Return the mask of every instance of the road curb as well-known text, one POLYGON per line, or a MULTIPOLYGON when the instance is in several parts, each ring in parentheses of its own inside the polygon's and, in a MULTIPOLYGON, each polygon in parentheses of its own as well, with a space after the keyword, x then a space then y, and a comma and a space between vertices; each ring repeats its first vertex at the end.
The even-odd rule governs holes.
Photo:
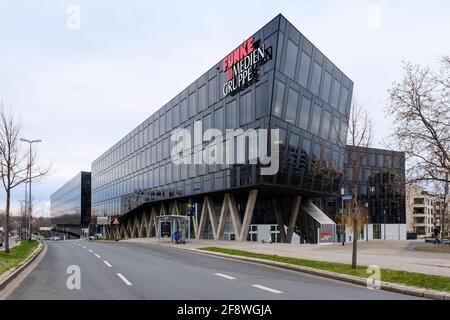
MULTIPOLYGON (((351 283, 362 286, 367 286, 367 279, 317 269, 280 262, 271 261, 262 259, 238 256, 222 253, 206 251, 198 249, 186 248, 186 250, 218 257, 224 257, 236 260, 251 262, 300 272, 336 280, 351 283)), ((397 284, 382 281, 380 289, 382 290, 419 297, 436 300, 450 300, 450 294, 445 292, 441 292, 397 284)))
POLYGON ((18 264, 18 265, 7 271, 2 275, 0 277, 0 290, 4 289, 10 282, 14 279, 36 259, 42 251, 44 247, 44 245, 42 241, 38 240, 39 244, 37 248, 24 260, 18 264))

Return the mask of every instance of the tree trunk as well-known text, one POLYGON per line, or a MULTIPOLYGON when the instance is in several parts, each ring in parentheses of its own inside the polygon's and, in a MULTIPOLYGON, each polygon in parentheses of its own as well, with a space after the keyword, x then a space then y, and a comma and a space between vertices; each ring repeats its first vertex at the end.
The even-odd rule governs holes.
POLYGON ((357 242, 359 238, 358 218, 358 207, 356 201, 353 205, 353 241, 352 260, 352 269, 356 269, 357 263, 357 242))
POLYGON ((10 230, 9 229, 9 225, 10 203, 10 192, 11 191, 7 190, 6 195, 6 209, 5 216, 6 214, 5 233, 5 238, 4 236, 5 242, 5 253, 9 253, 10 252, 9 243, 9 234, 10 230))

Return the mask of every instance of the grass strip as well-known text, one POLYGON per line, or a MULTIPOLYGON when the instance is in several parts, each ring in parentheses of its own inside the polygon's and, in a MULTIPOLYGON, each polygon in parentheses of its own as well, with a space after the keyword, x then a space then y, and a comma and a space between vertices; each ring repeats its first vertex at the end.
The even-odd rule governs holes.
POLYGON ((26 240, 22 240, 19 244, 10 249, 10 253, 6 253, 3 251, 0 252, 0 275, 14 267, 27 258, 38 246, 39 242, 34 240, 30 242, 30 241, 26 240))
POLYGON ((417 250, 428 251, 447 252, 450 252, 450 246, 448 245, 446 246, 428 246, 418 247, 414 248, 417 250))
MULTIPOLYGON (((338 273, 367 279, 369 275, 367 272, 367 266, 359 266, 355 269, 352 269, 350 264, 321 261, 310 260, 257 253, 239 250, 216 247, 205 247, 198 249, 205 251, 221 253, 237 256, 262 259, 265 260, 285 263, 338 273)), ((419 273, 386 269, 381 269, 381 281, 411 286, 419 288, 446 292, 450 292, 450 277, 423 274, 419 273)))

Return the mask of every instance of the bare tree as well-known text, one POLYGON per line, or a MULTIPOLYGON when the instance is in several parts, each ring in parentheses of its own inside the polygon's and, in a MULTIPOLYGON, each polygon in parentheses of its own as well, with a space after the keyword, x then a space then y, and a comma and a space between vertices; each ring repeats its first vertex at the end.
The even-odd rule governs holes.
POLYGON ((346 225, 351 225, 353 230, 352 264, 352 268, 356 268, 357 264, 357 242, 359 238, 360 226, 362 222, 361 219, 364 209, 359 197, 359 179, 363 162, 367 155, 367 149, 370 145, 372 140, 372 121, 365 107, 358 103, 357 99, 353 98, 348 130, 347 141, 342 141, 342 138, 339 139, 339 144, 346 149, 347 159, 346 166, 348 170, 342 172, 342 182, 344 187, 350 192, 352 199, 348 207, 348 212, 346 217, 339 218, 346 225))
MULTIPOLYGON (((36 154, 32 155, 28 160, 28 153, 21 149, 20 142, 21 125, 19 120, 13 112, 4 108, 3 103, 0 106, 0 173, 4 189, 6 194, 5 223, 5 253, 9 253, 10 212, 11 202, 11 193, 13 189, 27 180, 27 174, 29 167, 29 161, 32 165, 36 159, 36 154)), ((48 170, 41 170, 37 167, 30 175, 33 180, 46 174, 48 170)))
MULTIPOLYGON (((420 182, 425 183, 440 182, 444 190, 443 194, 446 200, 449 192, 450 154, 450 57, 445 57, 440 60, 441 66, 439 72, 434 72, 428 67, 424 67, 410 63, 404 63, 404 76, 402 80, 393 84, 389 91, 390 95, 390 102, 387 108, 387 114, 394 118, 394 129, 392 137, 398 149, 405 151, 409 165, 407 175, 410 182, 420 182)), ((447 211, 447 201, 445 201, 444 213, 447 211)))

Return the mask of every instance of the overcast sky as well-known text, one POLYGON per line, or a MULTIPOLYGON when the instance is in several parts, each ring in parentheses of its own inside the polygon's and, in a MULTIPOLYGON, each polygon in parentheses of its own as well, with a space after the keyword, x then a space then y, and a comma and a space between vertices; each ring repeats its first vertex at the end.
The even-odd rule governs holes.
MULTIPOLYGON (((388 86, 402 76, 402 60, 435 66, 439 56, 450 53, 450 43, 448 36, 450 29, 450 1, 308 1, 304 0, 284 1, 231 1, 122 1, 104 0, 74 1, 0 0, 0 100, 22 117, 24 138, 44 140, 37 148, 42 162, 53 162, 51 173, 44 181, 33 185, 33 196, 37 202, 35 215, 48 215, 50 194, 81 170, 89 171, 92 161, 172 98, 248 37, 281 12, 291 22, 329 58, 354 81, 357 97, 370 111, 376 124, 374 146, 382 146, 390 131, 390 122, 384 115, 388 86), (80 10, 80 29, 76 23, 76 13, 80 10)), ((17 208, 19 199, 23 199, 24 191, 22 186, 13 195, 13 206, 17 208)), ((4 195, 0 192, 0 202, 4 203, 4 195)))

